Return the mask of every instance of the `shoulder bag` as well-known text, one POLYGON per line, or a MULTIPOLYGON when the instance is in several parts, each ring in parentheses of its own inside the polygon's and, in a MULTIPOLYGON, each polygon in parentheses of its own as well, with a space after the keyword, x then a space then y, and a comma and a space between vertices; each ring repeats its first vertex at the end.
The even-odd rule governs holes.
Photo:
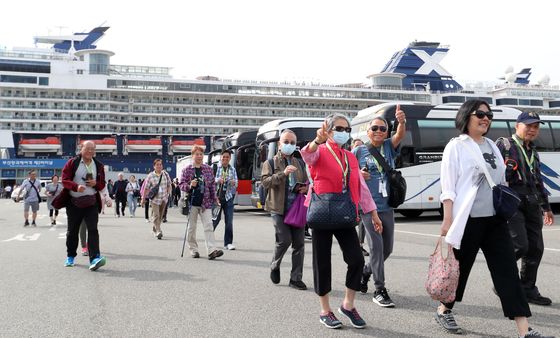
MULTIPOLYGON (((311 198, 307 212, 307 223, 310 228, 318 230, 333 230, 351 228, 357 225, 357 215, 356 206, 352 200, 350 192, 349 182, 350 168, 346 153, 344 153, 345 161, 347 166, 346 185, 349 188, 340 193, 330 193, 318 194, 312 189, 311 194, 311 198)), ((338 159, 333 152, 333 156, 338 159)), ((341 167, 342 169, 342 163, 339 163, 341 167)))
POLYGON ((394 169, 390 167, 386 160, 372 144, 368 143, 367 147, 370 153, 377 161, 383 168, 383 170, 387 173, 389 189, 388 194, 388 205, 393 208, 397 208, 399 206, 404 203, 406 194, 407 186, 405 178, 402 176, 401 172, 394 169))
POLYGON ((521 200, 517 193, 506 185, 500 184, 495 184, 489 173, 485 163, 481 163, 478 156, 474 152, 468 145, 461 143, 472 155, 477 163, 482 169, 489 184, 492 189, 493 197, 493 205, 497 216, 501 217, 501 218, 508 222, 517 212, 521 200))
POLYGON ((155 187, 151 188, 147 195, 147 198, 151 200, 152 199, 156 197, 159 192, 159 189, 164 173, 162 172, 159 179, 158 183, 155 187))

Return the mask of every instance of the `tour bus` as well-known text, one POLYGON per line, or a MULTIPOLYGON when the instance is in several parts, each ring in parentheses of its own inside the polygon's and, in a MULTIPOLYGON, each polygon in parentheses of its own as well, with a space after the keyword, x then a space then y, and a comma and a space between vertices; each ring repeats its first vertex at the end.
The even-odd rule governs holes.
MULTIPOLYGON (((255 139, 257 134, 257 130, 250 130, 246 131, 242 131, 231 134, 224 138, 222 148, 231 151, 231 157, 230 164, 235 168, 238 179, 238 186, 236 195, 234 201, 234 205, 247 206, 251 206, 253 161, 254 159, 255 147, 255 139)), ((214 156, 212 165, 217 165, 222 149, 213 151, 218 154, 218 159, 214 156)))
MULTIPOLYGON (((406 179, 407 185, 407 191, 405 202, 396 210, 407 217, 418 217, 423 211, 432 210, 442 211, 439 197, 441 193, 440 178, 440 167, 443 150, 450 139, 459 135, 458 131, 455 127, 455 116, 461 104, 445 104, 436 106, 405 103, 401 103, 400 107, 406 113, 406 135, 400 146, 400 154, 397 158, 396 165, 406 179)), ((545 186, 550 194, 549 199, 550 203, 560 203, 560 181, 558 173, 560 172, 560 116, 540 114, 541 120, 546 123, 540 126, 540 134, 535 143, 541 159, 541 169, 545 186)), ((368 141, 367 132, 370 121, 377 116, 383 117, 390 123, 390 131, 396 132, 395 108, 397 103, 385 103, 361 110, 352 121, 352 138, 358 138, 365 142, 368 141)), ((502 106, 491 107, 494 117, 487 137, 495 141, 497 138, 511 136, 515 131, 516 118, 522 112, 516 109, 502 106)))
MULTIPOLYGON (((297 135, 297 147, 302 148, 308 143, 316 137, 317 130, 322 126, 324 119, 318 118, 288 118, 270 121, 259 128, 256 137, 256 148, 254 153, 253 170, 253 180, 251 201, 253 206, 258 208, 262 208, 259 197, 259 192, 262 164, 273 157, 278 152, 278 141, 283 130, 288 129, 292 130, 297 135)), ((301 157, 299 151, 295 151, 294 156, 301 157)))
MULTIPOLYGON (((250 130, 248 131, 236 132, 218 140, 214 144, 215 149, 209 153, 204 155, 203 162, 209 164, 213 169, 214 173, 216 173, 223 149, 227 149, 231 151, 231 156, 230 165, 234 166, 236 170, 238 178, 238 186, 236 195, 234 200, 234 204, 244 206, 251 206, 251 200, 252 165, 254 156, 255 146, 255 138, 258 130, 250 130)), ((183 168, 192 164, 192 156, 189 155, 182 158, 177 161, 177 175, 180 179, 183 168)))

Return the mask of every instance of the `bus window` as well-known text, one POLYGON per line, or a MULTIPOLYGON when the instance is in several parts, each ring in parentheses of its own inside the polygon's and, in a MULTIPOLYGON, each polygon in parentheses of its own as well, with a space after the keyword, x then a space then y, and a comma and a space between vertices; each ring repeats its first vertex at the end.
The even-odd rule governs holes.
POLYGON ((501 137, 507 137, 511 136, 511 133, 509 129, 508 124, 506 121, 492 121, 490 128, 490 129, 486 135, 486 137, 494 141, 501 137))
POLYGON ((554 143, 550 126, 548 122, 545 122, 545 124, 541 124, 539 136, 534 141, 537 151, 553 151, 554 149, 554 143))
POLYGON ((235 166, 237 174, 239 180, 252 180, 252 171, 253 161, 255 149, 253 146, 248 148, 244 148, 237 151, 236 161, 235 166))
MULTIPOLYGON (((545 122, 545 124, 541 124, 540 129, 539 136, 535 139, 534 143, 536 147, 537 151, 554 151, 554 143, 550 126, 549 122, 545 122)), ((515 133, 515 126, 516 122, 510 122, 510 126, 512 130, 512 134, 515 133)), ((554 122, 551 124, 555 124, 554 122)))
POLYGON ((443 152, 443 150, 449 141, 454 137, 458 136, 459 132, 455 127, 455 120, 418 120, 418 124, 420 140, 420 147, 415 150, 418 151, 422 151, 443 152))
POLYGON ((550 122, 551 128, 552 126, 552 130, 554 141, 554 146, 556 151, 560 150, 560 122, 550 122))

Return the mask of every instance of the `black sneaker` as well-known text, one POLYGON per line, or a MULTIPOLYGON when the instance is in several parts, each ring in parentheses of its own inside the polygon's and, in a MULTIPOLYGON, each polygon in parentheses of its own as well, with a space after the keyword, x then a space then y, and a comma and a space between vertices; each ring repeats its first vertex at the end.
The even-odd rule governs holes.
POLYGON ((350 310, 346 310, 341 305, 338 309, 338 312, 343 315, 350 319, 352 326, 359 329, 363 329, 366 325, 366 323, 361 317, 355 308, 354 308, 350 310))
POLYGON ((273 283, 274 284, 278 284, 280 281, 280 270, 279 268, 277 269, 272 269, 270 274, 270 278, 273 283))
POLYGON ((32 221, 31 225, 34 227, 37 227, 37 225, 35 221, 32 221))
POLYGON ((167 223, 167 219, 166 218, 162 220, 162 223, 167 223))
POLYGON ((444 314, 438 314, 440 313, 436 311, 435 320, 440 324, 443 329, 450 333, 458 334, 462 334, 462 329, 457 324, 454 318, 454 316, 451 310, 446 310, 442 313, 444 314))
POLYGON ((372 300, 373 302, 382 307, 394 307, 395 305, 389 296, 387 291, 385 287, 381 289, 377 290, 374 292, 374 296, 372 300))
POLYGON ((537 305, 548 306, 552 304, 552 302, 550 298, 542 296, 540 293, 535 294, 537 295, 531 296, 527 295, 527 301, 530 303, 537 305))
POLYGON ((527 338, 531 337, 544 338, 556 338, 553 336, 545 336, 543 335, 539 332, 529 327, 529 329, 528 333, 523 336, 520 336, 520 338, 527 338))
POLYGON ((361 248, 363 256, 369 256, 369 254, 367 250, 365 250, 362 246, 361 248))
POLYGON ((306 284, 302 281, 296 281, 290 280, 289 283, 289 287, 291 287, 300 290, 307 290, 307 288, 306 284))
POLYGON ((312 235, 308 232, 310 231, 306 230, 304 236, 306 240, 312 240, 312 235))
POLYGON ((200 258, 200 256, 199 252, 193 252, 191 255, 192 258, 200 258))
POLYGON ((337 329, 341 327, 342 327, 342 323, 337 319, 332 311, 324 315, 320 315, 320 322, 326 326, 328 328, 333 329, 337 329))
POLYGON ((368 290, 368 282, 370 278, 371 274, 362 274, 362 276, 360 284, 360 292, 364 294, 366 294, 368 290))
POLYGON ((208 259, 210 260, 214 260, 214 259, 222 256, 223 255, 223 251, 221 250, 214 250, 208 255, 208 259))
POLYGON ((29 222, 27 219, 24 224, 24 227, 29 226, 29 222))

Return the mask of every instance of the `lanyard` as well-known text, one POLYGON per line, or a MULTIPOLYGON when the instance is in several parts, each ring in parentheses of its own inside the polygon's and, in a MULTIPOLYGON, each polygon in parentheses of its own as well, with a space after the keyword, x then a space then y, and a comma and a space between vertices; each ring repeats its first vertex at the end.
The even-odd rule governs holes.
POLYGON ((528 165, 531 172, 532 173, 534 173, 534 165, 533 165, 535 157, 534 152, 533 150, 531 153, 531 158, 529 159, 526 153, 525 148, 518 138, 518 136, 517 135, 513 135, 513 139, 519 147, 520 148, 525 159, 528 165))
POLYGON ((226 179, 229 175, 229 167, 228 165, 227 170, 225 170, 222 166, 222 178, 225 182, 226 179))
MULTIPOLYGON (((374 156, 370 154, 369 156, 371 157, 375 164, 379 173, 383 176, 383 167, 377 160, 374 156)), ((384 156, 385 158, 384 151, 384 142, 381 146, 381 148, 380 152, 383 158, 384 156)), ((373 147, 373 144, 372 145, 373 147)))
POLYGON ((335 153, 327 141, 326 145, 328 149, 331 153, 339 165, 342 171, 343 175, 343 188, 346 188, 347 184, 347 177, 349 169, 348 158, 347 160, 347 156, 343 151, 346 167, 345 169, 339 158, 335 153))
POLYGON ((92 161, 88 166, 85 162, 85 160, 83 163, 86 168, 87 173, 90 173, 91 175, 92 171, 93 159, 92 161))

